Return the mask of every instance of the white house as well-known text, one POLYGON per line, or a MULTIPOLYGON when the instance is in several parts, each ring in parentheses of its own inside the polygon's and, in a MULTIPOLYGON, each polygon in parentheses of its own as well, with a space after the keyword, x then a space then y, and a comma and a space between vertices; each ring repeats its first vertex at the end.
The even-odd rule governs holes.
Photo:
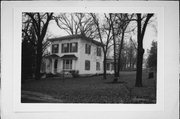
POLYGON ((66 71, 70 71, 74 70, 79 72, 79 74, 98 74, 103 73, 103 54, 104 56, 102 49, 103 44, 102 44, 99 42, 81 35, 68 35, 70 36, 58 37, 60 38, 47 39, 51 42, 50 55, 48 55, 44 57, 45 61, 43 70, 47 73, 54 73, 52 74, 60 73, 66 71))

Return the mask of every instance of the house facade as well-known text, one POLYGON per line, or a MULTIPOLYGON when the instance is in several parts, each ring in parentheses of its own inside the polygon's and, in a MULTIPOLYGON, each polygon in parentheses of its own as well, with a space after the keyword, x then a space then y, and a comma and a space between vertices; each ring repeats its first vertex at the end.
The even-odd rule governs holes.
POLYGON ((55 73, 59 73, 71 71, 78 71, 79 74, 99 74, 103 73, 103 54, 104 56, 102 49, 103 44, 102 44, 99 42, 81 35, 69 35, 71 36, 66 36, 57 38, 49 39, 49 40, 51 43, 50 50, 50 54, 44 57, 44 65, 43 72, 57 74, 55 73))

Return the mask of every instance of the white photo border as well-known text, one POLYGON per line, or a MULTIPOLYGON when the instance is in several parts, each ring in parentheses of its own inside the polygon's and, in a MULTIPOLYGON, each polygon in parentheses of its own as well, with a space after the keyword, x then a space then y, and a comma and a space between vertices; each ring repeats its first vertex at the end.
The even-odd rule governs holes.
POLYGON ((10 1, 3 1, 1 5, 2 6, 1 17, 1 29, 2 27, 1 36, 2 44, 1 48, 2 53, 1 57, 2 71, 2 84, 1 88, 2 95, 1 104, 2 108, 1 115, 3 119, 47 119, 51 118, 56 119, 62 118, 71 119, 71 118, 76 119, 76 118, 81 119, 93 119, 91 118, 97 119, 101 118, 106 119, 113 118, 117 118, 117 119, 121 117, 127 119, 133 118, 146 119, 157 119, 161 118, 166 119, 174 119, 178 117, 179 109, 179 66, 179 20, 179 10, 178 1, 174 2, 150 1, 129 1, 125 2, 115 1, 71 1, 65 2, 51 1, 32 1, 24 2, 20 1, 16 2, 10 1), (91 8, 95 8, 92 11, 96 9, 104 9, 103 12, 117 10, 119 7, 122 8, 120 11, 124 12, 129 9, 129 13, 135 13, 139 11, 134 8, 138 8, 140 13, 144 12, 145 13, 150 12, 158 13, 158 41, 158 53, 158 62, 157 93, 157 104, 111 104, 102 105, 90 104, 85 105, 83 104, 73 104, 73 106, 70 104, 45 104, 35 104, 31 103, 27 104, 21 104, 21 75, 20 65, 21 57, 19 57, 21 49, 21 20, 22 12, 28 12, 36 10, 41 11, 39 10, 51 12, 55 10, 52 9, 68 9, 75 10, 80 11, 86 9, 87 11, 91 8), (105 9, 103 8, 110 8, 111 9, 105 9))

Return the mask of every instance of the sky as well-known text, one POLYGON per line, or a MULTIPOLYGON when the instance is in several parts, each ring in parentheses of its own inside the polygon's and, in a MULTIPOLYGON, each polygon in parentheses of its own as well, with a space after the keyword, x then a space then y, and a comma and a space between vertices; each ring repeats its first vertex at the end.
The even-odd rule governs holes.
MULTIPOLYGON (((143 41, 143 46, 145 50, 145 55, 143 56, 147 57, 147 49, 150 49, 152 41, 155 40, 153 41, 157 41, 157 30, 156 32, 157 26, 157 20, 156 16, 152 18, 152 22, 149 23, 146 29, 146 30, 143 41)), ((54 20, 51 20, 49 24, 47 33, 49 38, 59 37, 68 35, 67 32, 59 28, 54 20)), ((133 36, 132 34, 132 38, 135 42, 137 39, 137 37, 136 32, 133 36)))

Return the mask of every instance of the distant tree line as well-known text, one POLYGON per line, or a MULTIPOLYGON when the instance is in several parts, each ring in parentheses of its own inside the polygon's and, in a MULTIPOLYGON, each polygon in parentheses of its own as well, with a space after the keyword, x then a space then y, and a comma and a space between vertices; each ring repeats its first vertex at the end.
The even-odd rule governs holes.
POLYGON ((148 68, 152 68, 156 70, 157 70, 157 41, 153 41, 151 45, 151 47, 148 55, 147 62, 147 66, 148 68))

